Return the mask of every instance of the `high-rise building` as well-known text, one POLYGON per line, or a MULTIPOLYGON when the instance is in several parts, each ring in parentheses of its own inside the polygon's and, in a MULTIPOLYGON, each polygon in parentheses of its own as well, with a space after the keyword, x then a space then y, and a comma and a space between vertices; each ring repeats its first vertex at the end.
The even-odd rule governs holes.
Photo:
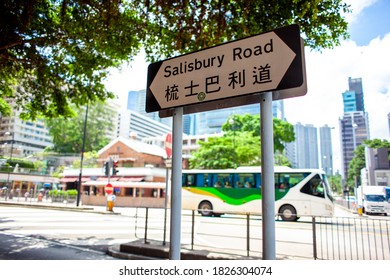
POLYGON ((341 140, 342 164, 342 170, 343 178, 346 179, 348 175, 348 170, 350 162, 354 156, 354 152, 358 146, 362 144, 364 140, 369 139, 368 118, 367 113, 360 111, 356 112, 352 112, 344 113, 344 116, 339 120, 341 140))
POLYGON ((326 125, 324 126, 319 128, 320 149, 320 153, 321 167, 325 172, 325 173, 329 175, 333 175, 333 156, 332 147, 331 130, 332 128, 326 125))
POLYGON ((140 140, 144 138, 154 137, 164 135, 171 132, 171 128, 157 121, 153 120, 134 111, 130 110, 126 110, 121 112, 118 117, 118 135, 128 139, 133 138, 140 140))
POLYGON ((150 119, 152 119, 163 124, 167 126, 172 126, 172 118, 168 117, 169 118, 160 118, 158 112, 146 113, 145 109, 146 103, 146 90, 141 90, 137 91, 129 91, 128 94, 127 106, 126 110, 131 110, 150 119))
MULTIPOLYGON (((8 117, 0 116, 0 145, 3 155, 10 156, 12 152, 12 157, 24 157, 41 152, 47 147, 53 146, 50 134, 44 124, 43 120, 38 119, 34 121, 22 120, 20 117, 20 112, 14 108, 12 116, 8 117)), ((12 100, 8 100, 11 106, 15 107, 12 100)))
POLYGON ((341 95, 343 95, 344 114, 343 117, 339 119, 341 141, 342 171, 342 175, 345 180, 348 176, 348 170, 350 162, 354 156, 354 152, 358 146, 362 144, 364 140, 369 139, 369 130, 368 115, 365 111, 364 106, 364 97, 362 83, 362 78, 357 78, 353 79, 349 77, 348 81, 349 85, 349 89, 341 95))
MULTIPOLYGON (((260 114, 260 104, 251 104, 248 105, 230 108, 197 113, 193 117, 191 121, 194 125, 192 126, 196 128, 192 130, 190 134, 201 135, 220 133, 222 129, 222 125, 227 121, 232 114, 245 114, 247 113, 252 115, 256 114, 260 114)), ((283 100, 278 100, 273 102, 273 117, 278 118, 284 120, 284 111, 283 100)))
POLYGON ((319 139, 318 136, 318 129, 312 125, 302 125, 301 123, 297 123, 294 127, 295 137, 295 141, 290 143, 286 143, 285 148, 285 155, 289 160, 293 168, 320 168, 326 172, 326 174, 331 175, 334 173, 333 166, 333 157, 331 133, 332 128, 326 125, 319 128, 319 139), (320 150, 317 148, 320 147, 320 150))
POLYGON ((361 111, 365 112, 364 99, 363 89, 362 82, 362 78, 353 78, 349 77, 348 80, 349 87, 349 91, 351 91, 355 92, 356 96, 355 98, 356 100, 356 110, 354 111, 361 111))
POLYGON ((290 161, 293 168, 319 168, 318 151, 318 145, 317 128, 312 125, 302 125, 301 123, 297 123, 294 127, 295 137, 295 141, 286 145, 286 155, 290 161))
POLYGON ((346 92, 342 93, 343 101, 343 106, 344 112, 351 112, 358 111, 357 108, 357 102, 356 104, 357 98, 357 94, 353 91, 344 91, 346 92))

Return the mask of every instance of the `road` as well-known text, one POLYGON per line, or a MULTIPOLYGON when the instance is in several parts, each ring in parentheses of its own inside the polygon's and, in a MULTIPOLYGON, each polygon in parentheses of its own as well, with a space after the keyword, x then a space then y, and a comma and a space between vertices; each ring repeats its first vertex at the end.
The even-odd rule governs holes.
MULTIPOLYGON (((65 211, 58 211, 47 209, 40 209, 17 207, 7 207, 1 206, 0 217, 0 259, 58 259, 58 260, 79 258, 77 259, 112 259, 105 252, 112 241, 109 229, 105 225, 104 220, 104 216, 91 213, 84 213, 65 211)), ((128 228, 122 230, 124 236, 128 228)), ((119 238, 116 240, 121 243, 122 239, 119 238)))
POLYGON ((60 242, 51 241, 46 239, 32 236, 31 237, 23 235, 5 234, 0 233, 0 260, 112 260, 114 259, 103 252, 86 248, 75 246, 67 245, 60 242))
MULTIPOLYGON (((148 239, 163 241, 164 213, 163 209, 149 209, 147 220, 145 209, 118 208, 120 215, 105 215, 97 213, 64 211, 17 207, 8 207, 0 206, 0 259, 111 259, 106 253, 109 246, 120 244, 144 238, 146 233, 148 239)), ((190 211, 183 211, 182 222, 182 247, 244 255, 249 254, 253 257, 261 257, 262 251, 262 224, 261 217, 252 216, 248 221, 246 215, 225 215, 220 218, 210 217, 192 216, 190 211)), ((283 259, 313 259, 313 234, 312 221, 310 217, 302 217, 299 222, 276 222, 276 245, 277 257, 283 259)), ((320 233, 332 233, 332 241, 329 236, 325 243, 334 242, 347 243, 340 239, 341 233, 333 240, 334 232, 342 232, 346 235, 351 235, 351 231, 341 227, 341 223, 350 224, 353 214, 337 208, 336 216, 345 217, 337 223, 326 221, 321 222, 317 239, 322 242, 324 238, 320 233)), ((375 246, 384 248, 385 253, 379 252, 379 258, 383 255, 386 259, 388 255, 388 242, 383 234, 377 230, 371 234, 379 237, 370 243, 370 247, 375 246)), ((375 224, 375 227, 386 229, 390 224, 375 224)), ((166 236, 168 242, 169 236, 169 224, 166 236)), ((383 222, 389 223, 388 219, 383 218, 383 222)), ((338 252, 341 260, 345 257, 338 252)))

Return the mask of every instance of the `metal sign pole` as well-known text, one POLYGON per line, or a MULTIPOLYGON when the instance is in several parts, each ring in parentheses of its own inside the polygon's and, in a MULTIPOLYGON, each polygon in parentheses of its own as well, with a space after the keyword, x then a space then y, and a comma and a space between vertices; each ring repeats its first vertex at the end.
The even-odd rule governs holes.
POLYGON ((272 96, 272 92, 267 92, 261 95, 260 105, 261 113, 261 150, 262 172, 262 219, 263 241, 263 260, 275 260, 276 256, 275 249, 276 245, 275 240, 275 207, 274 209, 275 201, 274 178, 274 155, 273 132, 272 96))
POLYGON ((182 121, 183 115, 183 107, 175 108, 173 116, 173 127, 172 156, 172 174, 171 197, 171 220, 170 243, 170 260, 180 260, 181 231, 181 223, 182 191, 182 143, 183 125, 182 121))

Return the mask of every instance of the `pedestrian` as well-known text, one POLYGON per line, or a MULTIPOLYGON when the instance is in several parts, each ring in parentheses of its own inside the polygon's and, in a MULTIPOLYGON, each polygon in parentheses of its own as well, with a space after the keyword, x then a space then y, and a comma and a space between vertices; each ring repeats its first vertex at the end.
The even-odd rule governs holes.
POLYGON ((26 191, 24 195, 25 199, 25 201, 27 201, 29 196, 30 195, 28 191, 26 191))

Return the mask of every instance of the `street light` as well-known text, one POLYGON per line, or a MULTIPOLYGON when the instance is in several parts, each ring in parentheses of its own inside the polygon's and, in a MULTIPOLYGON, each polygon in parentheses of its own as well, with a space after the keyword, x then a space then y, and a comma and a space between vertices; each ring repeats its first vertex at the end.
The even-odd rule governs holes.
MULTIPOLYGON (((353 148, 355 153, 357 147, 356 138, 356 130, 358 129, 358 125, 355 122, 353 118, 352 121, 352 125, 353 143, 353 148)), ((356 197, 357 190, 358 181, 357 183, 357 177, 358 176, 354 175, 354 192, 356 198, 357 196, 356 197)), ((350 208, 349 203, 349 192, 348 195, 348 209, 350 208)))
POLYGON ((234 117, 233 117, 229 119, 229 123, 232 127, 233 131, 233 166, 236 167, 236 158, 235 141, 235 122, 234 117))

